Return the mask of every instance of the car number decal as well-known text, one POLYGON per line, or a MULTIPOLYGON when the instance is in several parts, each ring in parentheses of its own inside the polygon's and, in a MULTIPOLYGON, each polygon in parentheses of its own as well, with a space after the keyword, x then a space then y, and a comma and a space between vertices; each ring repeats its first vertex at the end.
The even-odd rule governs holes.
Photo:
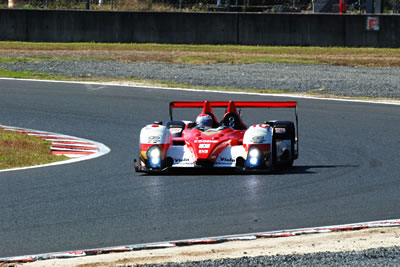
POLYGON ((199 144, 199 148, 210 148, 210 144, 199 144))

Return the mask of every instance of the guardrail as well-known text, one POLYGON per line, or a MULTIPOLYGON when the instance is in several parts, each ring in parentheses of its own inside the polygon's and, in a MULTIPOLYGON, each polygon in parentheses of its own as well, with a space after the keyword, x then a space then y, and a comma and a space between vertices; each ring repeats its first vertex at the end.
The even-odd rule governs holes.
POLYGON ((219 12, 132 12, 114 11, 52 10, 0 9, 0 40, 55 42, 134 42, 204 44, 274 45, 295 46, 353 46, 376 47, 400 47, 400 16, 390 15, 371 16, 366 15, 310 14, 275 14, 255 13, 219 12))

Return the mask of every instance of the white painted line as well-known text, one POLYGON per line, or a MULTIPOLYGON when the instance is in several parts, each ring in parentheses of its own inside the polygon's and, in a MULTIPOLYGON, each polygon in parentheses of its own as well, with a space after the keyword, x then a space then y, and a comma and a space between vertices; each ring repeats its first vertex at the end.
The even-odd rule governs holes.
POLYGON ((83 147, 89 147, 96 148, 98 147, 92 144, 79 144, 73 143, 75 144, 69 144, 56 142, 52 142, 52 145, 65 146, 67 146, 73 148, 74 146, 83 147))
MULTIPOLYGON (((4 172, 30 169, 42 167, 56 166, 59 165, 73 163, 85 160, 93 159, 104 155, 112 151, 108 147, 101 143, 94 141, 77 137, 66 135, 49 132, 44 132, 37 130, 28 129, 16 127, 1 125, 0 123, 0 129, 4 129, 12 131, 30 131, 38 133, 37 137, 38 136, 44 136, 51 135, 57 137, 61 137, 61 139, 50 139, 45 138, 44 140, 52 141, 52 144, 54 144, 53 141, 59 142, 60 141, 70 141, 68 142, 74 141, 78 142, 89 143, 93 146, 98 148, 98 150, 68 149, 52 148, 52 150, 84 152, 89 152, 93 154, 88 155, 65 155, 71 159, 62 161, 46 164, 24 167, 8 169, 0 170, 0 172, 4 172), (62 138, 67 138, 63 140, 62 138)), ((83 146, 88 146, 86 145, 80 145, 83 146)))
POLYGON ((351 102, 358 103, 381 104, 390 105, 400 105, 400 100, 378 100, 348 99, 339 97, 333 98, 316 97, 298 94, 282 94, 262 93, 258 93, 227 91, 210 90, 198 89, 176 88, 166 87, 152 86, 136 84, 125 84, 109 82, 99 83, 101 82, 89 82, 67 81, 40 80, 30 79, 4 78, 0 78, 0 80, 32 81, 35 82, 58 83, 81 84, 104 86, 104 85, 111 86, 133 88, 148 88, 160 90, 175 90, 179 91, 200 92, 208 92, 221 94, 250 95, 262 96, 283 97, 302 99, 320 100, 327 101, 351 102))
POLYGON ((56 137, 57 135, 46 133, 34 133, 36 134, 30 133, 26 133, 27 135, 32 136, 45 136, 52 137, 56 137))
POLYGON ((82 149, 66 148, 61 148, 53 147, 52 145, 51 150, 54 151, 66 151, 85 152, 89 152, 94 153, 98 151, 96 150, 82 149))
POLYGON ((54 141, 61 142, 59 141, 68 142, 78 142, 78 140, 84 140, 82 139, 72 139, 74 140, 70 139, 61 139, 63 138, 58 139, 44 138, 44 140, 49 141, 54 141))

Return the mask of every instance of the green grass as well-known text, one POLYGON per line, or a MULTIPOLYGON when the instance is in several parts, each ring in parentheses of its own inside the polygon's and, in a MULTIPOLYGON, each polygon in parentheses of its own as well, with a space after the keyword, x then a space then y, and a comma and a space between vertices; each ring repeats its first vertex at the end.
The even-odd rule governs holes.
POLYGON ((7 78, 28 79, 32 79, 53 80, 72 80, 72 78, 67 76, 56 75, 52 74, 39 73, 26 71, 20 72, 7 70, 0 68, 0 77, 7 78))
POLYGON ((14 131, 0 130, 0 169, 7 169, 11 168, 22 167, 45 164, 68 159, 68 157, 52 155, 50 149, 51 143, 43 139, 14 131))
POLYGON ((0 58, 0 63, 7 63, 22 62, 29 62, 30 60, 26 58, 0 58))

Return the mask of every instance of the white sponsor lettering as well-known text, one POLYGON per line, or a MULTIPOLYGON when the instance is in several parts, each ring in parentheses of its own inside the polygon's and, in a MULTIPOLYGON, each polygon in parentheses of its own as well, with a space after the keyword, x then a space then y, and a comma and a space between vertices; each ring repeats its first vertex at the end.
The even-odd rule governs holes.
POLYGON ((198 152, 201 154, 205 154, 208 153, 208 150, 199 150, 198 152))
POLYGON ((251 138, 251 142, 254 143, 263 143, 264 141, 264 136, 254 136, 251 138))
POLYGON ((161 136, 149 136, 148 139, 148 143, 160 143, 161 141, 161 136))
POLYGON ((195 143, 216 143, 219 141, 217 140, 194 140, 195 143))
POLYGON ((199 144, 199 148, 210 148, 210 144, 199 144))
POLYGON ((278 133, 285 133, 286 131, 286 129, 284 128, 275 128, 275 132, 278 133))

